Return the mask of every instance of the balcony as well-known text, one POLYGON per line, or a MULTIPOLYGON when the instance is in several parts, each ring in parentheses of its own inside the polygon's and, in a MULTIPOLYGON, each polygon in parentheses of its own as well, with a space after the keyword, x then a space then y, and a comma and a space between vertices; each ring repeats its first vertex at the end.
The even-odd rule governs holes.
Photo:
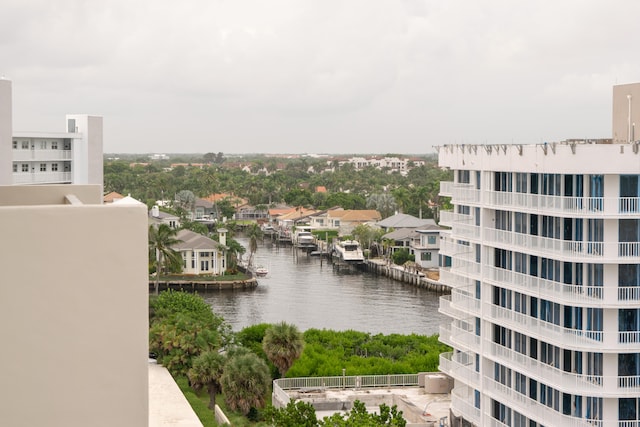
MULTIPOLYGON (((637 216, 640 211, 640 198, 634 197, 605 198, 601 197, 576 197, 543 195, 522 193, 491 191, 485 191, 484 198, 485 206, 497 209, 510 209, 520 212, 537 214, 542 210, 547 215, 567 217, 598 218, 615 218, 631 216, 637 216)), ((455 192, 451 198, 455 199, 455 192)))
POLYGON ((451 347, 455 346, 454 345, 452 340, 451 339, 451 325, 449 324, 441 324, 439 327, 439 341, 451 347))
POLYGON ((72 151, 59 149, 59 150, 44 149, 22 150, 17 150, 13 149, 12 156, 14 162, 19 161, 57 161, 72 160, 72 151))
POLYGON ((455 320, 451 325, 450 330, 450 338, 452 343, 451 346, 461 350, 476 350, 480 348, 481 342, 481 337, 475 334, 473 325, 467 322, 455 320))
POLYGON ((469 317, 467 314, 454 308, 451 304, 451 295, 444 295, 439 298, 439 305, 438 312, 446 315, 452 318, 457 319, 469 317))
POLYGON ((475 353, 471 352, 460 352, 458 353, 448 352, 440 355, 439 360, 440 361, 439 370, 449 375, 455 379, 479 390, 481 382, 481 378, 479 372, 476 372, 474 368, 475 360, 475 353))
POLYGON ((471 184, 455 183, 448 181, 440 181, 440 195, 451 197, 454 204, 466 203, 477 204, 481 203, 481 191, 477 189, 471 184))
POLYGON ((451 307, 457 311, 465 313, 467 317, 471 316, 476 317, 481 317, 481 301, 475 298, 473 292, 474 288, 468 287, 470 288, 454 288, 451 292, 451 307))
MULTIPOLYGON (((607 423, 601 424, 603 421, 591 420, 565 415, 560 412, 553 409, 522 394, 511 388, 485 376, 483 379, 484 393, 501 402, 507 403, 509 407, 532 420, 547 426, 559 426, 592 427, 596 426, 600 427, 614 425, 615 423, 607 423)), ((485 414, 486 421, 489 421, 488 415, 485 414)))
POLYGON ((556 239, 497 229, 484 229, 484 239, 488 244, 510 250, 517 248, 522 249, 523 252, 544 257, 551 257, 565 261, 600 262, 622 262, 629 263, 640 262, 640 242, 597 242, 575 241, 556 239))
POLYGON ((33 184, 43 184, 66 183, 71 183, 72 177, 71 172, 26 172, 22 173, 13 173, 13 183, 17 185, 24 184, 24 185, 33 184))
POLYGON ((481 410, 474 405, 474 390, 465 386, 455 387, 451 392, 451 409, 456 416, 460 416, 476 425, 481 425, 481 410))
POLYGON ((474 285, 475 280, 456 274, 447 269, 441 268, 440 271, 440 282, 452 288, 467 287, 474 285))

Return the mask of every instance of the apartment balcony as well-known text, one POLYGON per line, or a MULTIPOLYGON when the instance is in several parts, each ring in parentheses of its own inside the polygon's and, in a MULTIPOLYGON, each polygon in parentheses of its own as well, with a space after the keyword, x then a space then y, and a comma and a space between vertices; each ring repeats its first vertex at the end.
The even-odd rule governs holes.
POLYGON ((71 172, 25 172, 21 173, 13 173, 13 183, 17 185, 40 184, 71 183, 72 177, 71 172))
POLYGON ((496 324, 504 326, 516 331, 521 331, 527 335, 562 348, 583 351, 622 352, 637 351, 640 346, 640 331, 592 331, 569 328, 535 318, 525 314, 485 302, 483 313, 486 319, 496 324))
POLYGON ((591 242, 556 239, 496 229, 484 229, 484 236, 485 242, 490 245, 510 250, 518 248, 529 254, 566 261, 596 262, 600 263, 611 262, 635 263, 640 262, 640 242, 591 242))
POLYGON ((454 204, 480 204, 482 197, 481 191, 477 189, 471 184, 454 183, 449 181, 440 181, 440 195, 444 196, 451 197, 454 204))
POLYGON ((565 371, 556 366, 536 360, 525 355, 493 342, 485 340, 483 349, 485 356, 529 377, 543 383, 552 385, 556 389, 562 392, 578 395, 586 395, 598 397, 631 397, 640 395, 640 376, 613 376, 591 375, 565 371))
MULTIPOLYGON (((547 426, 595 427, 615 426, 617 421, 611 423, 598 420, 589 420, 575 416, 566 415, 528 397, 512 388, 502 384, 484 375, 483 380, 483 392, 492 398, 508 405, 512 410, 516 411, 532 420, 547 426)), ((492 418, 485 414, 486 421, 490 421, 492 418)))
MULTIPOLYGON (((595 218, 622 218, 630 216, 637 216, 640 212, 640 197, 618 197, 614 198, 594 197, 576 197, 543 195, 523 193, 491 191, 485 191, 483 195, 484 206, 496 209, 506 210, 510 209, 515 211, 536 214, 543 210, 546 215, 568 217, 595 218)), ((452 198, 455 199, 455 190, 452 198)))
POLYGON ((472 352, 460 352, 456 353, 450 352, 440 354, 439 361, 439 370, 447 374, 456 380, 468 385, 479 390, 481 383, 481 378, 479 372, 476 372, 474 368, 475 360, 475 354, 472 352))
POLYGON ((439 298, 439 305, 438 312, 448 316, 454 319, 458 319, 467 318, 468 314, 465 313, 454 308, 451 303, 451 295, 444 295, 439 298))
POLYGON ((469 260, 475 260, 475 255, 472 247, 468 245, 464 245, 459 243, 455 240, 450 238, 440 238, 440 254, 469 260))
POLYGON ((452 288, 468 287, 474 285, 475 281, 469 277, 461 276, 450 271, 449 269, 441 268, 440 271, 440 277, 439 281, 444 284, 452 288))
POLYGON ((465 313, 467 317, 471 316, 476 317, 482 317, 481 306, 481 301, 475 298, 473 292, 474 288, 454 288, 451 292, 451 307, 457 311, 465 313))
POLYGON ((451 339, 451 325, 449 324, 441 324, 439 327, 439 341, 451 347, 455 346, 454 345, 452 340, 451 339))
POLYGON ((450 330, 450 339, 452 343, 451 346, 464 351, 471 350, 476 350, 480 348, 481 342, 481 337, 474 332, 475 326, 465 321, 454 320, 451 325, 450 330))
POLYGON ((451 392, 451 409, 456 416, 462 417, 466 420, 476 425, 481 425, 481 420, 482 414, 480 409, 475 407, 474 400, 474 390, 465 386, 455 387, 451 392))
POLYGON ((483 273, 483 280, 489 283, 531 295, 545 295, 546 299, 566 305, 587 307, 620 308, 628 306, 636 307, 640 302, 640 286, 618 287, 614 285, 594 286, 571 285, 491 266, 484 266, 483 273))
POLYGON ((72 151, 68 150, 34 149, 32 150, 13 150, 12 157, 14 162, 19 161, 63 161, 72 159, 72 151))
POLYGON ((445 210, 441 210, 439 213, 439 223, 437 223, 441 226, 451 227, 454 220, 454 216, 455 214, 451 211, 445 210))

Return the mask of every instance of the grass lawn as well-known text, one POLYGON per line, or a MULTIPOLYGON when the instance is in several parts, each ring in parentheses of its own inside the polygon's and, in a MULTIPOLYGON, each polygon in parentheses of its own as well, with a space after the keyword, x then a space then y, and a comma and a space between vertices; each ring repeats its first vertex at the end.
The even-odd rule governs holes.
MULTIPOLYGON (((204 427, 215 427, 219 425, 215 420, 214 412, 208 408, 209 400, 209 394, 204 390, 197 394, 194 391, 188 384, 187 378, 183 377, 176 377, 176 382, 187 399, 197 416, 198 416, 204 427)), ((268 424, 264 422, 253 422, 249 420, 241 414, 232 411, 228 409, 224 401, 224 396, 219 393, 216 397, 216 404, 220 407, 234 427, 268 427, 268 424)), ((271 392, 268 396, 267 406, 271 404, 271 392)))
MULTIPOLYGON (((219 281, 223 282, 228 281, 237 281, 249 279, 248 275, 241 273, 233 275, 212 276, 196 275, 178 275, 180 274, 165 276, 161 276, 160 279, 161 282, 168 281, 176 281, 180 280, 197 282, 198 281, 219 281)), ((151 281, 155 281, 155 277, 150 275, 149 280, 151 281)))

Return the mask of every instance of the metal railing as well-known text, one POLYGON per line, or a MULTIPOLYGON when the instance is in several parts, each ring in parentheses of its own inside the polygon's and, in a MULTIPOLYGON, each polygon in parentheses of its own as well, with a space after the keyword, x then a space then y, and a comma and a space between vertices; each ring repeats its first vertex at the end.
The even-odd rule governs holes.
POLYGON ((340 376, 326 377, 281 378, 273 381, 273 392, 275 396, 283 402, 287 402, 291 399, 286 391, 300 391, 334 389, 352 389, 375 388, 406 387, 419 387, 418 374, 391 374, 387 375, 340 376))

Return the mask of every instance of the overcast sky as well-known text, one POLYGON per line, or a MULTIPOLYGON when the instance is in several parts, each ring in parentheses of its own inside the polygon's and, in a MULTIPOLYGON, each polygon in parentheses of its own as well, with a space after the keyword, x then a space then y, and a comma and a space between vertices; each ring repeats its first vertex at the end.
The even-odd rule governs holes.
POLYGON ((66 113, 86 113, 104 116, 104 152, 345 153, 434 153, 433 146, 451 143, 533 143, 574 138, 611 137, 611 98, 613 85, 640 81, 640 1, 562 0, 314 0, 3 0, 0 10, 0 75, 13 81, 13 131, 63 131, 66 113))

